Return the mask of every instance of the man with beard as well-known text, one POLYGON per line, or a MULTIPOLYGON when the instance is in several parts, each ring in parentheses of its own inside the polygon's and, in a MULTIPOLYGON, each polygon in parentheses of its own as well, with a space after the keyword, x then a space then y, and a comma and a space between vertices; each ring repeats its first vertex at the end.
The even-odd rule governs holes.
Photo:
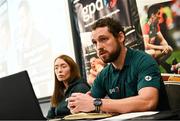
POLYGON ((99 20, 93 25, 92 29, 92 42, 96 47, 97 53, 100 58, 106 63, 110 63, 104 68, 96 78, 91 88, 91 91, 85 94, 79 93, 74 93, 69 97, 68 102, 68 107, 72 113, 85 112, 90 112, 94 111, 96 112, 119 113, 124 113, 141 111, 160 110, 164 110, 168 109, 168 102, 167 97, 163 83, 161 79, 160 71, 156 62, 151 56, 142 51, 134 50, 124 46, 125 34, 121 25, 115 20, 111 18, 105 18, 99 20), (104 98, 108 96, 110 98, 104 98))

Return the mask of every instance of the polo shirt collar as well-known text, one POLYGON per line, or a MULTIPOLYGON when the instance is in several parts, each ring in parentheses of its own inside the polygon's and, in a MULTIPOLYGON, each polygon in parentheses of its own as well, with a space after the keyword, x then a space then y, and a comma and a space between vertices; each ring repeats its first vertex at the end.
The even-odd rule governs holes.
MULTIPOLYGON (((127 51, 125 59, 125 62, 123 68, 125 68, 125 66, 129 66, 130 64, 132 53, 132 49, 131 49, 127 47, 127 51)), ((111 67, 112 71, 119 71, 119 69, 117 69, 112 65, 114 64, 110 64, 110 69, 111 67)))
POLYGON ((132 52, 133 53, 131 48, 128 48, 127 46, 127 51, 125 59, 125 64, 123 65, 127 66, 125 65, 130 65, 131 60, 132 56, 132 52))

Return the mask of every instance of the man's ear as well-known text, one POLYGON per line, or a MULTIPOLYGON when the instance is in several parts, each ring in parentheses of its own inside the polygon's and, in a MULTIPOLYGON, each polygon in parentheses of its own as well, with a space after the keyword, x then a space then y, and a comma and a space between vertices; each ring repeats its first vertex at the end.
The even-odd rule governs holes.
POLYGON ((125 35, 121 30, 118 34, 119 36, 118 37, 118 41, 122 43, 125 41, 125 35))

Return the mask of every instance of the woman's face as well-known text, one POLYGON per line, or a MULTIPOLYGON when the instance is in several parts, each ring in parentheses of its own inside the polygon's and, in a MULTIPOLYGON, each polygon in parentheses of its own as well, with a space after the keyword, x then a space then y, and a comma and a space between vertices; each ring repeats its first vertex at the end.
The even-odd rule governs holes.
POLYGON ((70 77, 71 74, 70 69, 70 65, 69 67, 68 63, 66 63, 63 59, 59 58, 55 61, 54 70, 55 68, 55 73, 57 77, 58 80, 61 81, 67 82, 70 77))

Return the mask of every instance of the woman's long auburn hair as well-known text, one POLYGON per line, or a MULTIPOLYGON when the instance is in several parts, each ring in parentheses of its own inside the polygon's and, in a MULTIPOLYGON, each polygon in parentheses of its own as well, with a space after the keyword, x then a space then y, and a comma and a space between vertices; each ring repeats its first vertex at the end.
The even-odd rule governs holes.
MULTIPOLYGON (((70 67, 70 78, 68 80, 68 85, 72 83, 72 82, 81 78, 80 71, 78 66, 72 58, 66 55, 61 55, 57 57, 54 62, 54 64, 56 60, 59 59, 63 59, 70 67)), ((64 95, 65 86, 63 82, 62 81, 58 81, 57 77, 55 73, 55 69, 54 71, 54 75, 55 81, 54 90, 53 94, 51 98, 51 103, 53 107, 56 107, 58 105, 59 101, 61 101, 63 99, 64 95)))

